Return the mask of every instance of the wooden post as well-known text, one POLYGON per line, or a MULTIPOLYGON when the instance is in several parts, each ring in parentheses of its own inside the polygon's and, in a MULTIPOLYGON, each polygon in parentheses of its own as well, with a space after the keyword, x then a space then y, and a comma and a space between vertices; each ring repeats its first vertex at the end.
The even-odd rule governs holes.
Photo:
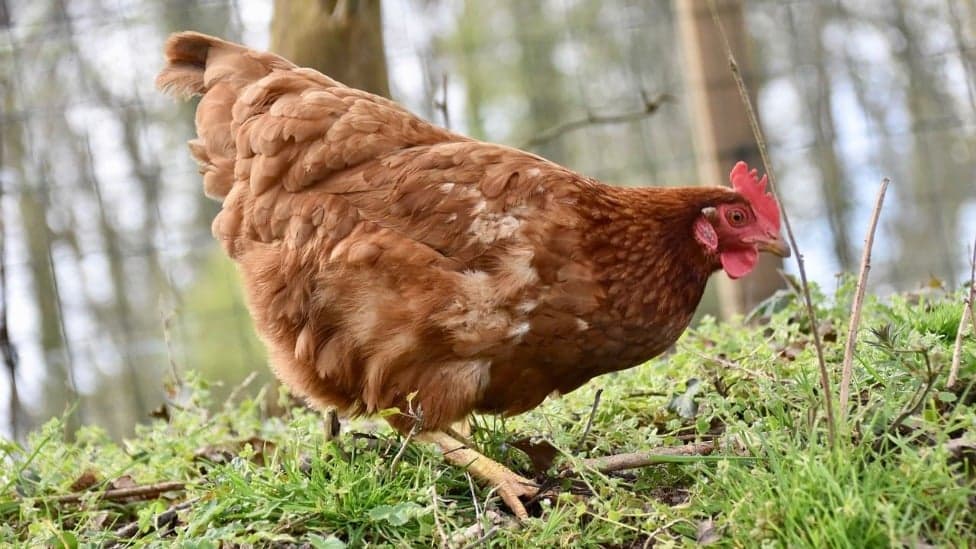
MULTIPOLYGON (((722 37, 712 18, 708 0, 674 0, 684 61, 686 86, 694 138, 700 183, 704 185, 728 184, 728 173, 737 160, 743 160, 762 171, 762 164, 744 107, 731 73, 722 37)), ((718 274, 720 311, 724 318, 749 310, 783 285, 777 270, 782 266, 782 259, 761 253, 761 260, 755 271, 742 280, 732 281, 723 274, 718 274)), ((716 6, 740 68, 749 86, 754 105, 756 87, 750 59, 741 0, 715 0, 716 6)))

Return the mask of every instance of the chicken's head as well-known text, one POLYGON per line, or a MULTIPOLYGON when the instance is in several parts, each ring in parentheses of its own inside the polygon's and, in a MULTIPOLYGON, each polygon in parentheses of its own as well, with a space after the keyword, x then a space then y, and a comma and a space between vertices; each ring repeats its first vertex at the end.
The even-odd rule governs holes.
POLYGON ((739 278, 749 273, 756 266, 759 252, 768 252, 783 257, 790 256, 790 249, 780 236, 780 213, 778 204, 772 194, 766 191, 767 179, 765 175, 758 180, 756 169, 750 170, 746 163, 739 161, 729 175, 732 186, 741 199, 706 209, 695 225, 695 237, 710 252, 718 255, 723 270, 732 278, 739 278))

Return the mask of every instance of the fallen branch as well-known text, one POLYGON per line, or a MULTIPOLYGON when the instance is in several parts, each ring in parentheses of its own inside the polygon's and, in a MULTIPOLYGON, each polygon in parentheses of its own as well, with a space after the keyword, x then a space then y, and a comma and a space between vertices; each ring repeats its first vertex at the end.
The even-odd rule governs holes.
POLYGON ((716 443, 711 441, 679 446, 659 448, 651 451, 617 454, 582 460, 583 468, 592 469, 605 473, 644 467, 657 464, 671 462, 677 456, 710 455, 716 448, 716 443))
POLYGON ((846 418, 853 364, 854 354, 868 276, 871 266, 871 256, 877 224, 882 210, 885 195, 889 182, 889 178, 884 178, 881 183, 865 240, 865 245, 862 255, 859 274, 851 310, 851 315, 843 362, 840 386, 840 411, 842 420, 846 418))
MULTIPOLYGON (((166 492, 181 491, 185 489, 186 483, 179 481, 167 481, 154 484, 106 490, 102 492, 95 492, 97 500, 103 500, 114 501, 130 499, 154 499, 166 492)), ((75 493, 57 496, 36 498, 40 500, 61 503, 74 503, 80 501, 94 492, 79 492, 75 493)))
POLYGON ((964 306, 956 336, 951 366, 947 381, 947 387, 953 387, 957 379, 961 363, 962 343, 967 324, 967 318, 971 321, 974 335, 976 337, 976 320, 973 309, 976 296, 976 241, 974 241, 972 253, 972 257, 970 261, 970 284, 968 296, 964 301, 964 306))
POLYGON ((775 183, 776 179, 769 158, 766 143, 761 131, 753 106, 726 33, 718 14, 714 0, 709 0, 709 7, 714 24, 718 29, 725 45, 729 66, 748 116, 751 128, 759 150, 768 180, 768 188, 779 206, 789 242, 794 251, 801 281, 801 288, 811 326, 812 335, 817 355, 824 401, 825 413, 827 417, 829 442, 833 446, 836 439, 836 424, 834 416, 828 369, 820 336, 817 330, 818 323, 811 296, 802 254, 799 249, 786 211, 779 197, 775 183))
POLYGON ((589 114, 584 118, 559 124, 541 132, 524 143, 518 148, 529 149, 540 146, 566 134, 588 126, 616 124, 640 120, 654 114, 663 104, 672 98, 667 94, 660 94, 652 98, 647 98, 642 91, 644 104, 642 110, 614 115, 599 115, 589 114))

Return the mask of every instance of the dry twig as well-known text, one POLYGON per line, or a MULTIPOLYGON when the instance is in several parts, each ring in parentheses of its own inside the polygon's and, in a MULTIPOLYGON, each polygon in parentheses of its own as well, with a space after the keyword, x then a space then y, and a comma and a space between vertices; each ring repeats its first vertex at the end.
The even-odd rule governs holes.
POLYGON ((448 546, 448 541, 449 539, 446 535, 441 524, 438 511, 439 507, 439 498, 436 489, 436 481, 431 484, 430 488, 433 507, 433 515, 436 531, 439 537, 439 547, 443 548, 448 546))
POLYGON ((671 447, 658 448, 652 451, 617 454, 587 459, 582 462, 584 468, 593 469, 605 473, 648 466, 668 461, 664 458, 679 456, 710 455, 715 449, 717 444, 713 441, 671 447))
MULTIPOLYGON (((106 490, 102 492, 96 492, 97 500, 105 500, 114 501, 130 499, 154 499, 166 492, 185 490, 186 483, 179 481, 167 481, 154 484, 106 490)), ((93 492, 79 492, 57 496, 36 498, 40 500, 61 503, 74 503, 82 500, 93 492)))
POLYGON ((851 310, 851 315, 843 362, 840 386, 840 411, 842 419, 846 418, 848 404, 853 365, 853 361, 865 292, 867 284, 867 280, 871 265, 871 255, 877 225, 883 205, 885 195, 889 182, 889 178, 884 178, 881 183, 865 240, 865 245, 862 255, 859 274, 851 310))
POLYGON ((614 115, 601 115, 589 114, 584 118, 559 124, 541 132, 524 143, 518 148, 529 149, 537 147, 564 135, 588 126, 616 124, 640 120, 652 115, 660 108, 662 104, 670 100, 671 96, 667 94, 659 94, 652 98, 648 98, 642 90, 642 96, 644 104, 642 110, 614 115))
POLYGON ((779 206, 789 242, 795 254, 796 261, 801 281, 801 288, 811 326, 811 330, 819 365, 825 412, 827 417, 829 442, 832 446, 836 439, 836 424, 834 416, 829 376, 820 335, 817 331, 818 324, 811 296, 802 254, 799 249, 786 211, 779 197, 775 183, 775 177, 768 154, 766 143, 759 126, 757 117, 723 25, 720 20, 714 0, 708 0, 712 18, 722 37, 728 58, 729 66, 748 116, 753 133, 763 162, 768 181, 769 190, 775 198, 779 206))
POLYGON ((974 299, 976 299, 976 241, 974 241, 971 260, 970 261, 970 284, 968 296, 964 301, 964 306, 956 336, 950 370, 947 381, 947 387, 952 387, 957 380, 959 370, 961 365, 962 345, 967 325, 967 317, 971 322, 974 335, 976 337, 976 317, 974 317, 974 299))
POLYGON ((573 452, 574 454, 578 454, 582 448, 591 430, 595 415, 597 411, 603 391, 602 387, 596 391, 589 417, 584 430, 573 452))
POLYGON ((390 464, 389 469, 390 472, 395 472, 396 468, 404 453, 408 445, 419 430, 423 421, 415 420, 413 425, 403 441, 397 453, 394 457, 390 464))

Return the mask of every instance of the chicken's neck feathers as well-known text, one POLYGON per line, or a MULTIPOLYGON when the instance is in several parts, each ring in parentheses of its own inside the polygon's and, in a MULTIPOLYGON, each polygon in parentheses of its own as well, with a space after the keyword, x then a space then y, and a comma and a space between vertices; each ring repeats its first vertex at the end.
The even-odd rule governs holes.
POLYGON ((694 236, 693 224, 702 213, 702 209, 737 200, 739 195, 725 187, 644 187, 630 188, 593 185, 590 206, 582 211, 587 220, 585 247, 594 260, 597 278, 606 290, 609 310, 613 312, 614 320, 633 325, 657 326, 675 334, 674 339, 684 330, 700 300, 708 279, 720 266, 717 256, 704 249, 694 236))

